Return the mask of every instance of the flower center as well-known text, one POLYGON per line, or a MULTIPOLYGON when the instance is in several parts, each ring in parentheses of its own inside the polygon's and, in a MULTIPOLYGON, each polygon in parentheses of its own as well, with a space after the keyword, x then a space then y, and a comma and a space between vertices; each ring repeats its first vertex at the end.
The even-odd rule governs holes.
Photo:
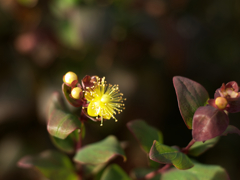
POLYGON ((109 103, 110 101, 110 96, 106 94, 104 94, 101 99, 101 102, 105 103, 109 103))
POLYGON ((105 80, 104 76, 102 79, 98 78, 97 77, 97 81, 94 86, 95 87, 89 88, 88 87, 85 93, 85 98, 90 102, 87 109, 88 115, 98 118, 99 115, 101 118, 101 126, 103 122, 103 119, 109 119, 113 118, 117 123, 117 119, 115 117, 116 112, 120 113, 121 111, 122 113, 122 109, 125 109, 123 102, 123 100, 127 100, 122 98, 123 94, 121 93, 120 92, 118 85, 116 85, 106 84, 105 80))

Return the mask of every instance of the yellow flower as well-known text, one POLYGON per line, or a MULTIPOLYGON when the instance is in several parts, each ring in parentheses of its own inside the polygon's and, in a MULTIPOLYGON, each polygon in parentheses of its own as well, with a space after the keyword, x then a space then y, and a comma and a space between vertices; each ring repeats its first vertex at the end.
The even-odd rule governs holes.
POLYGON ((120 114, 124 108, 123 100, 127 100, 122 98, 123 94, 121 93, 120 92, 118 85, 116 85, 106 84, 105 80, 105 76, 101 79, 97 77, 97 81, 95 82, 93 87, 87 87, 85 93, 85 98, 90 102, 87 108, 87 112, 89 116, 96 117, 96 120, 100 115, 101 119, 101 127, 103 124, 103 119, 111 119, 111 118, 115 119, 115 123, 117 120, 114 115, 118 112, 120 114))

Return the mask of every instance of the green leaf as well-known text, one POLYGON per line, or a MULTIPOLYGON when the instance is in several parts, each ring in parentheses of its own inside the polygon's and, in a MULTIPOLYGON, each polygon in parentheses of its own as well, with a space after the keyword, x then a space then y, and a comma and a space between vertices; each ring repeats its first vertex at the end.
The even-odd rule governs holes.
POLYGON ((140 144, 143 150, 148 154, 152 146, 154 140, 156 140, 161 143, 163 143, 163 136, 161 132, 155 128, 147 124, 145 121, 141 120, 135 120, 128 123, 127 122, 127 126, 132 133, 138 141, 140 144))
POLYGON ((35 0, 17 0, 18 3, 23 6, 30 7, 34 7, 37 3, 39 1, 35 0))
POLYGON ((126 160, 126 157, 124 152, 115 136, 109 136, 103 140, 99 142, 88 145, 79 150, 75 156, 74 157, 74 161, 84 164, 91 164, 95 165, 105 163, 114 158, 114 157, 119 155, 123 157, 124 161, 126 160))
POLYGON ((185 123, 189 129, 192 129, 192 124, 193 116, 196 110, 201 106, 205 106, 209 98, 208 92, 206 90, 202 85, 194 81, 184 77, 178 76, 173 77, 173 82, 177 96, 178 104, 180 111, 185 123))
POLYGON ((18 163, 19 166, 23 168, 33 168, 38 170, 46 177, 52 180, 78 180, 78 177, 76 173, 75 174, 75 169, 69 158, 65 155, 56 151, 52 151, 48 150, 36 156, 27 156, 21 159, 18 163))
POLYGON ((218 137, 211 139, 204 142, 204 143, 199 141, 195 142, 190 148, 188 154, 194 156, 198 156, 205 152, 206 151, 210 148, 211 148, 219 141, 219 137, 218 137))
POLYGON ((164 145, 156 141, 154 141, 154 142, 151 149, 149 154, 149 158, 154 161, 164 164, 173 164, 176 168, 181 169, 188 169, 193 167, 194 166, 192 162, 188 157, 188 156, 174 148, 164 145))
POLYGON ((198 163, 194 163, 194 167, 190 169, 182 171, 177 169, 172 169, 163 174, 162 175, 162 179, 160 180, 171 180, 175 179, 180 180, 230 180, 230 179, 226 171, 222 167, 214 165, 206 165, 198 163))
POLYGON ((116 164, 111 164, 113 165, 108 166, 105 171, 104 171, 102 176, 101 179, 102 180, 131 180, 125 172, 116 164))
MULTIPOLYGON (((156 170, 157 169, 151 168, 138 168, 134 169, 131 173, 131 177, 133 177, 135 179, 143 179, 147 174, 156 170)), ((161 176, 161 174, 157 174, 157 175, 150 179, 151 180, 160 180, 161 176)))
POLYGON ((101 171, 102 171, 104 167, 105 167, 107 163, 103 163, 103 164, 94 165, 90 164, 84 164, 81 166, 83 170, 84 174, 85 177, 88 178, 94 175, 94 177, 101 171))
POLYGON ((51 135, 61 139, 64 139, 75 130, 81 128, 81 123, 78 117, 78 116, 68 113, 67 108, 66 108, 61 95, 57 92, 54 92, 52 96, 50 101, 48 117, 48 123, 47 127, 48 131, 51 135))

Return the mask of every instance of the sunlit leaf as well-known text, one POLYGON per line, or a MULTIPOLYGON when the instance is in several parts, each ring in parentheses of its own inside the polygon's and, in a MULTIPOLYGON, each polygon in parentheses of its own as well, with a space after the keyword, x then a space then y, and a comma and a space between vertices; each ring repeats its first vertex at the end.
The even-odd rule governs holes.
POLYGON ((145 121, 141 120, 135 120, 128 123, 127 126, 132 133, 138 141, 143 149, 146 153, 150 153, 149 152, 152 146, 154 140, 156 140, 161 143, 163 143, 163 137, 161 132, 155 128, 147 124, 145 121))
POLYGON ((106 169, 103 173, 101 179, 102 180, 131 180, 125 172, 116 164, 113 164, 108 167, 106 169))
POLYGON ((218 142, 219 138, 220 137, 216 137, 216 138, 211 139, 204 142, 202 142, 198 141, 193 144, 190 148, 188 154, 194 156, 198 156, 205 152, 206 151, 210 148, 211 148, 218 142))
POLYGON ((52 95, 50 103, 49 108, 48 125, 47 126, 48 131, 51 135, 61 139, 64 139, 75 130, 81 128, 81 123, 78 117, 78 116, 72 114, 68 112, 64 104, 63 100, 61 96, 58 92, 56 92, 52 95))
POLYGON ((188 156, 174 148, 164 145, 156 141, 154 141, 148 157, 154 161, 164 164, 173 164, 176 168, 181 169, 188 169, 194 166, 193 165, 192 161, 188 158, 188 156))
POLYGON ((27 156, 21 159, 18 163, 19 166, 23 168, 31 168, 36 169, 41 172, 44 176, 52 180, 78 180, 78 177, 76 173, 75 174, 75 169, 69 158, 65 155, 56 151, 50 151, 50 150, 42 153, 36 156, 27 156))
POLYGON ((122 156, 124 159, 125 162, 126 158, 126 157, 124 152, 115 136, 109 136, 103 140, 99 142, 88 145, 79 150, 75 156, 74 157, 74 161, 84 164, 91 164, 95 165, 105 163, 112 159, 116 156, 122 156))
POLYGON ((179 76, 175 76, 173 79, 173 82, 177 96, 178 104, 180 111, 185 123, 189 129, 192 129, 192 124, 193 116, 196 110, 201 106, 202 106, 206 105, 207 101, 209 98, 208 92, 206 90, 203 86, 196 82, 187 78, 179 76))
POLYGON ((193 126, 192 135, 194 140, 197 141, 205 141, 211 139, 220 135, 225 131, 228 126, 229 122, 229 119, 225 112, 211 106, 206 106, 198 108, 194 115, 193 120, 193 126))
POLYGON ((222 167, 214 165, 206 165, 194 162, 194 167, 190 169, 182 171, 174 168, 170 170, 163 174, 161 180, 175 180, 173 179, 182 180, 230 180, 230 179, 226 171, 222 167))

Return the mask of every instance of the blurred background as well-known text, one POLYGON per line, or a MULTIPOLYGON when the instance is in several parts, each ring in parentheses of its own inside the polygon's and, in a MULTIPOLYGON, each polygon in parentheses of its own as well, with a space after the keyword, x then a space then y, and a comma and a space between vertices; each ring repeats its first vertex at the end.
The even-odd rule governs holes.
MULTIPOLYGON (((186 146, 191 139, 191 131, 187 129, 179 113, 176 96, 172 82, 172 77, 178 75, 187 77, 201 83, 207 90, 212 99, 215 91, 222 84, 234 80, 240 84, 240 0, 237 0, 128 0, 0 0, 0 135, 0 179, 6 180, 25 179, 44 179, 33 171, 18 168, 16 162, 25 155, 35 155, 47 149, 54 149, 46 129, 46 108, 49 98, 54 91, 61 91, 62 77, 67 71, 74 71, 80 79, 87 75, 105 76, 109 83, 118 84, 127 99, 125 111, 117 116, 118 122, 111 121, 105 122, 103 128, 97 123, 89 121, 86 125, 86 138, 83 143, 87 144, 101 140, 110 134, 114 134, 122 141, 128 141, 129 145, 126 149, 128 160, 126 164, 119 159, 120 164, 128 173, 135 167, 142 167, 147 166, 147 158, 140 148, 135 140, 126 127, 126 123, 135 119, 143 119, 163 132, 165 144, 170 145, 186 146)), ((240 179, 240 137, 236 135, 229 135, 222 138, 216 146, 196 159, 203 163, 220 165, 227 170, 232 180, 240 179)), ((240 113, 230 115, 230 124, 240 127, 240 113)), ((79 109, 71 109, 77 113, 79 109)))

